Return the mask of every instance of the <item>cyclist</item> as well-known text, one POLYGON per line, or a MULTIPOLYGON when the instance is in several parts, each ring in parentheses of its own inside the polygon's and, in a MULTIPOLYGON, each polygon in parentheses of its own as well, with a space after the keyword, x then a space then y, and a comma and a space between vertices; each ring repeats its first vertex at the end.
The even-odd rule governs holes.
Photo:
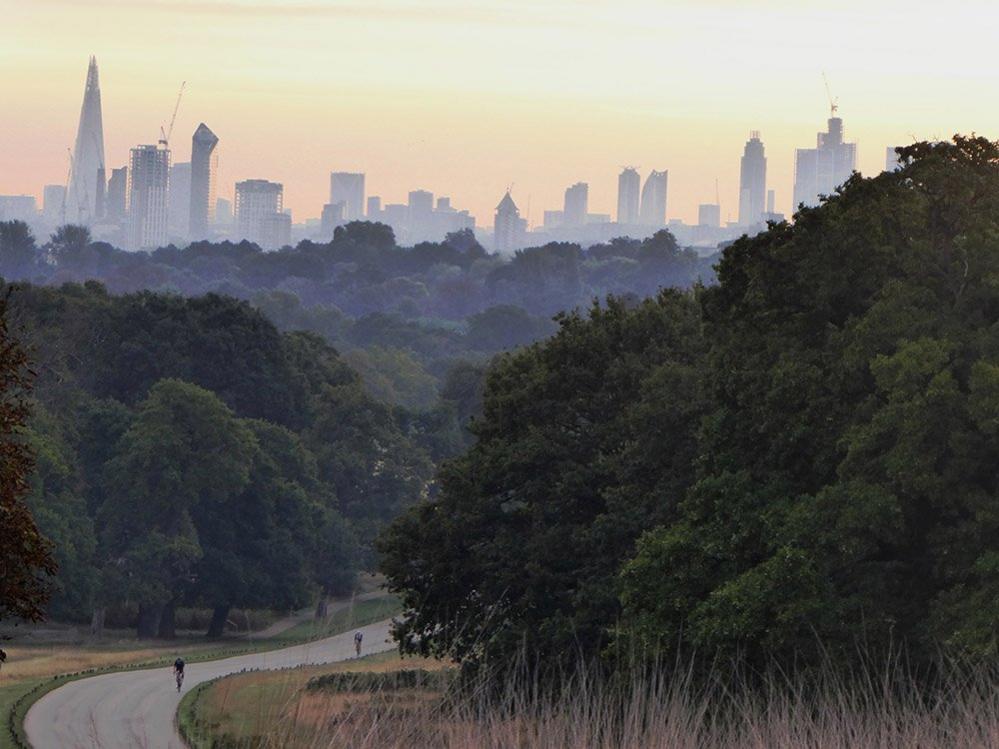
POLYGON ((184 676, 185 661, 178 656, 173 665, 177 688, 177 691, 180 692, 184 676))
POLYGON ((354 636, 354 640, 356 652, 356 655, 360 657, 363 638, 363 634, 361 631, 357 631, 354 636))

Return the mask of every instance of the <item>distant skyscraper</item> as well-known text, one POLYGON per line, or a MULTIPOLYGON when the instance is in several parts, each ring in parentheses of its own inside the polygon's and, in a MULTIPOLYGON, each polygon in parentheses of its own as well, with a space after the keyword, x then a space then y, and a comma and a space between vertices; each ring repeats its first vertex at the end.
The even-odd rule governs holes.
POLYGON ((698 210, 698 222, 699 226, 718 228, 721 224, 721 211, 720 204, 700 204, 698 210))
POLYGON ((636 169, 632 167, 626 167, 619 176, 618 191, 617 222, 621 224, 628 224, 632 225, 638 223, 640 199, 641 179, 636 169))
POLYGON ((568 227, 585 226, 588 209, 588 184, 584 182, 577 182, 565 190, 564 197, 564 205, 562 213, 562 225, 568 227))
POLYGON ((496 209, 494 224, 494 248, 497 252, 509 253, 519 248, 526 225, 526 221, 520 218, 519 211, 508 190, 496 209))
POLYGON ((561 228, 564 224, 564 211, 549 210, 545 210, 543 214, 543 227, 547 229, 561 228))
POLYGON ((112 169, 107 188, 105 204, 105 220, 109 223, 121 226, 125 224, 127 216, 128 174, 128 166, 112 169))
POLYGON ((0 195, 0 221, 7 221, 14 220, 28 222, 34 221, 37 217, 37 208, 35 196, 21 195, 0 195))
POLYGON ((801 204, 808 206, 817 206, 821 195, 833 195, 836 189, 848 179, 856 168, 856 144, 843 142, 843 120, 834 116, 828 120, 828 131, 817 135, 817 147, 813 149, 797 149, 795 162, 794 211, 801 204))
POLYGON ((767 214, 774 214, 776 201, 775 194, 775 190, 769 189, 767 192, 767 214))
POLYGON ((345 205, 343 202, 334 204, 325 204, 322 209, 320 223, 321 239, 328 241, 332 239, 336 227, 344 224, 344 217, 345 205))
POLYGON ((170 158, 169 149, 151 145, 140 145, 130 150, 128 205, 128 224, 127 243, 131 249, 151 249, 166 244, 168 225, 168 201, 170 158))
POLYGON ((767 161, 765 155, 764 147, 758 131, 752 131, 745 147, 741 161, 740 184, 739 224, 745 226, 756 224, 763 220, 763 215, 765 211, 767 161))
POLYGON ((381 198, 377 196, 372 196, 367 198, 366 205, 366 217, 372 221, 377 221, 381 219, 382 209, 381 198))
POLYGON ((364 216, 365 184, 365 175, 361 173, 332 172, 330 178, 330 204, 345 203, 345 221, 363 220, 364 216))
POLYGON ((236 189, 235 216, 236 220, 237 238, 253 242, 265 249, 276 249, 290 242, 290 217, 283 212, 283 185, 259 179, 237 182, 236 189))
POLYGON ((408 193, 408 203, 410 216, 411 220, 420 220, 432 213, 434 200, 433 193, 425 190, 415 190, 408 193))
POLYGON ((891 172, 899 170, 902 167, 895 146, 889 146, 886 150, 886 162, 885 171, 891 172))
POLYGON ((172 163, 170 170, 168 205, 168 226, 170 237, 184 240, 188 238, 190 218, 192 172, 191 162, 172 163))
POLYGON ((234 219, 232 201, 225 198, 217 198, 215 202, 215 224, 221 226, 232 226, 234 219))
POLYGON ((88 224, 97 217, 97 210, 103 198, 104 184, 104 148, 102 114, 98 70, 95 57, 90 57, 84 96, 73 154, 65 217, 65 222, 88 224))
POLYGON ((206 239, 210 236, 209 226, 214 218, 217 164, 217 155, 215 151, 219 139, 205 124, 201 122, 192 137, 191 178, 189 212, 189 238, 196 241, 206 239))
POLYGON ((43 189, 43 216, 47 224, 55 226, 63 223, 63 212, 65 207, 66 193, 66 188, 62 185, 45 185, 43 189))
POLYGON ((641 224, 645 226, 658 227, 665 226, 666 222, 668 171, 658 171, 652 170, 649 175, 642 189, 639 220, 641 224))

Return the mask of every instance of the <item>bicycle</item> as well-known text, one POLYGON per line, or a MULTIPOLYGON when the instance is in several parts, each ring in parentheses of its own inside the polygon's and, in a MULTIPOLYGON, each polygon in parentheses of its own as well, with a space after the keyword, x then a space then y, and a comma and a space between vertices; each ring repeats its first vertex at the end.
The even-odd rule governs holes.
POLYGON ((177 690, 180 693, 182 685, 184 678, 184 673, 182 670, 178 670, 175 675, 177 690))

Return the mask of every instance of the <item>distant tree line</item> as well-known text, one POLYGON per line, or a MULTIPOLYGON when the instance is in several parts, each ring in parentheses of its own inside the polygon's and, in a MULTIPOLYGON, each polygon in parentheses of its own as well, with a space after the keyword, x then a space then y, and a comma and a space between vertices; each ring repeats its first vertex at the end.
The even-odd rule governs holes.
MULTIPOLYGON (((198 606, 214 610, 209 635, 220 635, 231 607, 291 609, 326 595, 351 591, 358 568, 372 566, 371 541, 386 522, 430 491, 433 460, 455 452, 463 442, 458 413, 477 406, 461 402, 477 385, 457 371, 451 386, 456 401, 419 415, 381 403, 365 392, 355 371, 319 336, 306 332, 282 333, 248 303, 215 295, 191 298, 145 292, 114 297, 96 281, 59 287, 20 286, 10 293, 4 319, 19 350, 28 354, 35 377, 30 421, 23 409, 12 412, 24 422, 3 437, 27 449, 35 464, 29 477, 16 451, 4 463, 4 493, 21 491, 7 476, 23 475, 25 501, 59 568, 53 579, 42 542, 5 525, 0 543, 6 553, 20 537, 35 557, 34 571, 22 582, 4 572, 4 585, 48 584, 53 590, 46 614, 59 620, 91 620, 99 631, 107 614, 131 618, 141 636, 173 637, 178 606, 198 606)), ((40 598, 28 596, 26 607, 0 610, 2 617, 37 614, 40 598)), ((4 354, 4 367, 27 371, 25 362, 4 354)))
POLYGON ((251 301, 282 330, 307 330, 324 336, 359 373, 371 394, 416 410, 431 408, 450 368, 458 361, 485 361, 497 352, 538 340, 555 332, 550 318, 559 311, 585 306, 606 294, 648 296, 663 286, 687 287, 712 277, 711 262, 679 246, 667 230, 643 241, 622 238, 584 249, 574 244, 554 244, 523 250, 511 257, 487 254, 469 230, 448 235, 444 241, 399 248, 389 226, 358 221, 338 228, 329 243, 306 242, 274 252, 264 252, 251 243, 196 243, 184 248, 170 246, 147 253, 126 252, 92 240, 87 228, 64 225, 40 244, 22 222, 0 223, 0 275, 9 280, 51 285, 99 279, 113 295, 149 290, 190 296, 217 293, 251 301))
POLYGON ((820 206, 726 248, 717 270, 718 284, 691 292, 668 291, 638 304, 615 296, 583 313, 563 314, 554 337, 499 357, 488 370, 482 418, 474 423, 475 445, 440 470, 440 492, 407 510, 380 539, 383 567, 407 609, 397 628, 405 649, 496 667, 526 662, 570 666, 582 659, 644 653, 669 659, 684 654, 759 667, 849 664, 902 647, 917 667, 948 656, 991 658, 999 648, 999 296, 999 143, 959 136, 952 142, 901 148, 902 170, 869 179, 855 177, 820 206))

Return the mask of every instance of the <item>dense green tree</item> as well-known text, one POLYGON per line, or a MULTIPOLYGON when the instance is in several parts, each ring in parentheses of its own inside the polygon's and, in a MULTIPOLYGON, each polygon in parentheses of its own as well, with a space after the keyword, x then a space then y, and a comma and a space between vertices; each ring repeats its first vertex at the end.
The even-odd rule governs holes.
POLYGON ((227 502, 201 502, 192 510, 192 518, 203 553, 194 570, 193 598, 212 607, 213 615, 207 636, 221 636, 230 607, 291 609, 303 606, 310 598, 314 573, 311 563, 320 543, 314 523, 333 502, 323 497, 314 460, 296 435, 282 427, 261 421, 246 422, 255 442, 248 482, 242 492, 227 502))
MULTIPOLYGON (((33 468, 33 458, 25 437, 30 410, 28 396, 31 385, 31 374, 25 349, 10 332, 7 315, 8 296, 0 296, 0 620, 11 618, 37 620, 41 617, 50 592, 49 578, 56 573, 56 563, 52 555, 50 542, 41 535, 24 499, 30 490, 29 477, 33 468)), ((0 662, 7 656, 0 649, 0 662)))
POLYGON ((809 663, 829 658, 852 660, 861 642, 870 654, 903 642, 915 660, 935 658, 941 647, 986 656, 996 652, 996 566, 999 525, 995 430, 999 302, 999 146, 980 138, 956 138, 953 143, 918 144, 901 150, 904 169, 867 180, 856 177, 820 207, 801 211, 794 222, 727 247, 718 270, 720 284, 702 294, 712 356, 709 380, 713 406, 704 431, 699 478, 682 505, 679 520, 647 535, 624 573, 626 611, 632 634, 646 644, 809 663))
POLYGON ((192 572, 203 553, 194 519, 207 508, 216 506, 218 515, 233 516, 235 503, 249 482, 255 444, 254 436, 215 395, 194 385, 175 380, 157 382, 143 402, 132 425, 120 441, 116 455, 105 465, 105 502, 99 512, 104 550, 111 564, 125 571, 127 596, 140 604, 139 635, 151 636, 157 628, 163 635, 172 635, 172 611, 192 582, 192 572))
POLYGON ((0 221, 0 276, 10 280, 19 280, 30 279, 39 269, 40 258, 33 234, 27 224, 21 221, 0 221))
POLYGON ((334 488, 340 511, 353 525, 360 541, 369 549, 372 540, 387 521, 420 498, 431 476, 432 467, 428 457, 402 430, 391 409, 374 401, 356 386, 325 386, 317 396, 315 417, 305 433, 306 444, 316 457, 320 479, 334 488))
POLYGON ((617 573, 643 529, 670 520, 693 475, 695 426, 704 408, 700 383, 702 356, 699 310, 693 298, 673 291, 631 308, 616 298, 592 308, 587 318, 575 313, 559 317, 560 329, 551 340, 500 357, 488 374, 483 416, 471 426, 477 440, 468 453, 442 468, 439 495, 407 511, 382 537, 379 547, 391 588, 401 594, 407 612, 396 627, 403 649, 475 661, 486 660, 497 667, 514 662, 518 649, 527 643, 533 658, 558 659, 599 652, 619 614, 617 573))
POLYGON ((492 353, 509 350, 549 336, 556 330, 556 325, 546 318, 533 316, 522 308, 511 305, 499 305, 483 311, 468 318, 467 343, 474 350, 492 353))
POLYGON ((39 529, 53 543, 53 552, 60 571, 53 581, 53 594, 47 613, 51 617, 65 621, 78 619, 91 610, 99 581, 95 560, 96 534, 82 487, 83 478, 78 462, 77 453, 62 431, 63 425, 42 407, 36 405, 27 439, 35 458, 35 469, 30 479, 31 488, 28 503, 39 529))
POLYGON ((360 374, 368 392, 379 401, 397 404, 415 411, 428 410, 435 405, 437 398, 437 380, 412 356, 398 349, 375 346, 350 350, 343 357, 349 365, 360 374))

